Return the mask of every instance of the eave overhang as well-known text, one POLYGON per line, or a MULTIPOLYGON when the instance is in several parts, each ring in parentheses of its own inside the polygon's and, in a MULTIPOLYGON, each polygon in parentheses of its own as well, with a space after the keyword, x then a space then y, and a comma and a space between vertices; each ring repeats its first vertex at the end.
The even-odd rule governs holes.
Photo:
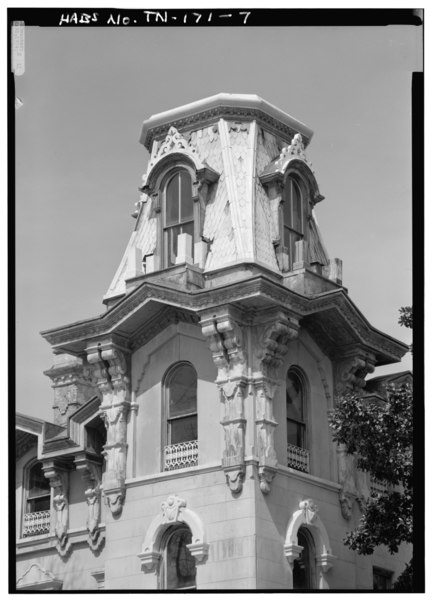
POLYGON ((178 320, 198 322, 200 313, 221 306, 234 305, 247 312, 256 313, 277 306, 291 313, 324 348, 327 354, 336 358, 340 354, 342 345, 345 349, 359 346, 376 355, 377 366, 398 362, 408 349, 406 345, 372 327, 350 299, 344 289, 340 288, 311 297, 306 297, 291 290, 263 275, 258 275, 247 280, 214 287, 210 289, 180 290, 164 284, 146 281, 127 295, 118 303, 101 316, 42 332, 42 336, 52 345, 54 352, 64 352, 77 355, 84 354, 89 342, 113 336, 132 350, 148 339, 149 335, 155 335, 169 323, 178 320), (344 332, 341 340, 339 332, 344 332))
POLYGON ((171 125, 182 131, 190 130, 205 126, 216 121, 221 118, 232 119, 256 120, 269 130, 289 140, 298 132, 302 135, 305 147, 308 145, 313 135, 313 131, 303 123, 295 119, 288 114, 256 95, 252 94, 239 94, 219 93, 219 94, 206 98, 163 112, 153 115, 143 123, 140 141, 150 152, 153 141, 165 137, 171 125))

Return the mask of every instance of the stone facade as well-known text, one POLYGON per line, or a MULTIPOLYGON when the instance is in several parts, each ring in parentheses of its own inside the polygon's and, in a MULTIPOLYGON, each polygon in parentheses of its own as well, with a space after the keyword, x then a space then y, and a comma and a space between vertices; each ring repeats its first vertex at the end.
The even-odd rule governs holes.
POLYGON ((312 210, 322 198, 305 151, 313 133, 306 126, 256 96, 223 94, 151 117, 144 124, 141 139, 151 154, 134 214, 135 229, 104 300, 108 310, 101 316, 43 333, 58 358, 47 374, 52 380, 55 394, 53 425, 18 415, 17 494, 17 587, 24 589, 164 589, 168 584, 168 537, 175 531, 188 532, 186 564, 193 567, 196 589, 294 589, 297 585, 297 566, 304 557, 299 535, 310 535, 310 587, 322 589, 371 589, 373 565, 397 575, 408 561, 409 549, 402 548, 396 557, 379 548, 371 557, 361 557, 346 548, 341 539, 360 517, 361 503, 370 490, 369 476, 357 472, 351 458, 332 442, 327 418, 338 392, 363 389, 366 377, 377 366, 399 361, 408 348, 370 326, 351 301, 342 285, 341 260, 328 258, 312 210), (195 424, 197 435, 174 441, 169 374, 185 365, 196 375, 193 409, 179 416, 195 424), (37 463, 48 482, 49 509, 38 510, 29 483, 37 463), (301 417, 290 417, 288 402, 291 371, 301 380, 301 417), (47 532, 37 532, 38 518, 48 520, 47 532), (176 196, 167 190, 172 181, 178 186, 176 196), (171 197, 179 208, 168 206, 171 197), (300 441, 292 443, 293 430, 300 441))

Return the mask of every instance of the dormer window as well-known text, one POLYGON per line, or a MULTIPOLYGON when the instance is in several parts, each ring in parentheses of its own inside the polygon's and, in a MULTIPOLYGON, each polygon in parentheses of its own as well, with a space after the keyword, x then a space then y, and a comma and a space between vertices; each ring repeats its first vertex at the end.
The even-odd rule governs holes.
POLYGON ((289 269, 293 269, 296 253, 296 243, 304 238, 304 233, 305 229, 304 224, 305 219, 304 212, 304 202, 301 188, 297 180, 293 176, 288 176, 284 187, 283 206, 283 235, 284 239, 283 244, 288 250, 289 258, 289 269))
POLYGON ((167 182, 164 195, 163 234, 163 241, 164 267, 169 267, 175 265, 179 250, 178 243, 180 234, 187 234, 191 237, 190 252, 193 260, 194 236, 194 204, 192 194, 192 179, 188 171, 181 169, 176 172, 167 182))

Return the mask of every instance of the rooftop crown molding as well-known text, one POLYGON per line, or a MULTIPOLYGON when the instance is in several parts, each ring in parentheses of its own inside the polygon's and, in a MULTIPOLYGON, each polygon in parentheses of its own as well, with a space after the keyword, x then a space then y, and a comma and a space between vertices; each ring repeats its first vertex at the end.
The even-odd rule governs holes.
POLYGON ((270 128, 291 139, 297 133, 301 133, 305 148, 312 138, 313 131, 303 123, 295 119, 285 112, 256 95, 252 94, 239 94, 219 93, 219 94, 206 98, 163 112, 153 115, 143 123, 140 142, 150 151, 153 140, 165 136, 170 126, 174 125, 177 129, 190 129, 224 117, 231 118, 256 119, 270 128))

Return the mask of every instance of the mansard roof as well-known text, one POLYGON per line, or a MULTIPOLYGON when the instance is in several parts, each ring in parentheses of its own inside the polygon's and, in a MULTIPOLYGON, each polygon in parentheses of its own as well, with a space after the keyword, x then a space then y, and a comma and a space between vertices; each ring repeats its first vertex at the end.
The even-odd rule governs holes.
POLYGON ((296 133, 301 133, 305 147, 308 145, 313 135, 313 131, 303 123, 299 121, 280 109, 255 94, 240 94, 221 93, 153 115, 143 123, 140 141, 150 152, 153 140, 163 138, 171 126, 184 130, 206 126, 210 123, 214 123, 219 118, 250 120, 255 120, 274 133, 278 133, 281 137, 291 140, 296 133))

